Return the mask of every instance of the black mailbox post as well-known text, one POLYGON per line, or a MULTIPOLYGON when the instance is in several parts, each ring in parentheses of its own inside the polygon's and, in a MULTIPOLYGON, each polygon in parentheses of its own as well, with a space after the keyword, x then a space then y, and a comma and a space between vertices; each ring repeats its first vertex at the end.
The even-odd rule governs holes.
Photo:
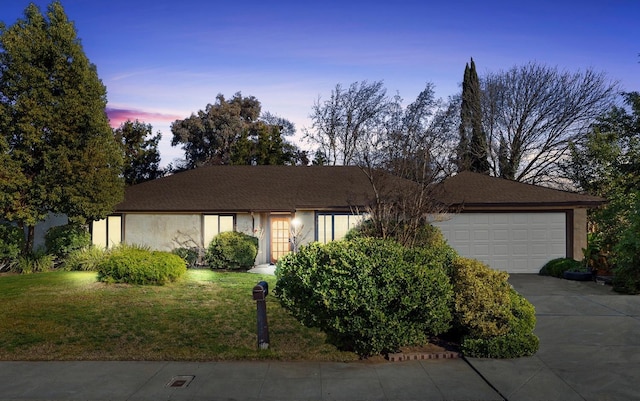
POLYGON ((260 281, 257 285, 253 287, 253 298, 257 304, 257 327, 258 349, 268 349, 269 345, 269 338, 266 308, 266 297, 268 294, 268 283, 264 281, 260 281))

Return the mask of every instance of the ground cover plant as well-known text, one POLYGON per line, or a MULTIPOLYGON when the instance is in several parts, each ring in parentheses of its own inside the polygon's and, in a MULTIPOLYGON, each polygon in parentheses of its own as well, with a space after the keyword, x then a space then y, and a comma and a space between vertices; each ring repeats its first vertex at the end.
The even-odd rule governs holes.
POLYGON ((208 270, 189 270, 182 280, 162 286, 143 286, 124 284, 108 284, 97 282, 97 272, 69 272, 59 271, 28 275, 0 274, 0 354, 0 360, 187 360, 198 361, 272 359, 291 360, 332 360, 336 361, 357 360, 357 355, 340 351, 326 343, 326 336, 318 330, 304 327, 291 317, 270 294, 267 301, 271 345, 267 351, 257 351, 256 326, 256 307, 251 290, 258 280, 267 280, 273 289, 275 277, 241 273, 219 272, 208 270))

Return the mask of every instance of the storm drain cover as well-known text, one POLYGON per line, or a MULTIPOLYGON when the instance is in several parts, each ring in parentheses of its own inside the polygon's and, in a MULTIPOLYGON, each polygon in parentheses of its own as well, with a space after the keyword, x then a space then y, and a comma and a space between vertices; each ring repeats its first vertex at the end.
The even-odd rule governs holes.
POLYGON ((181 375, 179 376, 175 376, 171 379, 167 385, 167 387, 176 388, 184 388, 188 386, 195 377, 196 376, 190 375, 181 375))

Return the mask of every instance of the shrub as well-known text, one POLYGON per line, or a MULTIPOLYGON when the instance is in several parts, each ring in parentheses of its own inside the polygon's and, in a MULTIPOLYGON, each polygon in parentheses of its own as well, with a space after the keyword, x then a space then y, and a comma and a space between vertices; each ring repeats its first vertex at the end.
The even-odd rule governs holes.
POLYGON ((258 250, 258 238, 239 232, 231 231, 218 234, 210 243, 205 255, 205 262, 213 269, 249 269, 254 265, 258 250))
POLYGON ((85 248, 72 251, 68 254, 62 263, 61 268, 62 270, 71 271, 97 271, 98 265, 107 257, 108 251, 104 249, 93 246, 90 246, 85 248))
POLYGON ((0 271, 11 268, 17 261, 18 258, 25 246, 24 232, 19 227, 6 223, 0 223, 0 271))
POLYGON ((473 259, 459 258, 454 261, 451 271, 454 294, 454 306, 453 319, 455 327, 462 339, 462 350, 467 356, 480 357, 507 358, 531 355, 537 351, 539 342, 533 331, 535 324, 535 310, 532 304, 514 290, 507 281, 507 273, 493 270, 481 262, 473 259))
POLYGON ((562 278, 564 271, 588 271, 585 265, 583 262, 577 261, 572 258, 558 258, 549 261, 543 266, 539 272, 540 275, 547 276, 551 276, 555 277, 562 278))
POLYGON ((50 228, 45 235, 45 246, 49 254, 52 254, 58 257, 63 257, 75 250, 81 249, 91 245, 91 238, 90 234, 85 227, 75 224, 66 224, 68 225, 57 226, 50 228))
POLYGON ((328 340, 341 349, 354 351, 362 357, 396 350, 402 346, 426 343, 428 335, 435 335, 448 330, 451 319, 450 303, 452 295, 450 283, 443 267, 428 260, 428 253, 406 248, 393 241, 369 238, 356 238, 349 241, 336 241, 324 245, 316 243, 301 247, 298 253, 287 255, 279 261, 276 270, 277 280, 276 293, 282 305, 292 313, 302 324, 319 328, 327 334, 328 340))
POLYGON ((18 256, 16 263, 11 266, 11 271, 22 274, 28 274, 49 271, 54 267, 54 256, 46 253, 42 250, 37 250, 25 256, 18 256))
POLYGON ((199 250, 196 248, 179 247, 181 248, 174 248, 171 252, 176 255, 182 258, 185 262, 189 268, 193 268, 197 266, 198 262, 198 258, 199 250))
POLYGON ((136 247, 122 246, 111 251, 98 265, 98 280, 111 283, 125 283, 145 285, 148 284, 163 285, 169 282, 174 281, 181 277, 186 271, 186 264, 179 256, 166 252, 154 251, 150 251, 136 247))
POLYGON ((615 291, 630 294, 640 294, 640 194, 635 202, 634 213, 630 213, 629 220, 629 225, 622 233, 619 241, 614 247, 614 260, 615 266, 614 270, 613 287, 615 291))

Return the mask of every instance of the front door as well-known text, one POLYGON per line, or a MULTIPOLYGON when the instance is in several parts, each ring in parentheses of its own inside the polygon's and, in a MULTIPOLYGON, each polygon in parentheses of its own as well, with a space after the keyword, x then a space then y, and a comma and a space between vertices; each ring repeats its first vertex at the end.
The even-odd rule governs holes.
POLYGON ((278 259, 290 252, 290 226, 289 217, 271 217, 271 262, 276 263, 278 259))

